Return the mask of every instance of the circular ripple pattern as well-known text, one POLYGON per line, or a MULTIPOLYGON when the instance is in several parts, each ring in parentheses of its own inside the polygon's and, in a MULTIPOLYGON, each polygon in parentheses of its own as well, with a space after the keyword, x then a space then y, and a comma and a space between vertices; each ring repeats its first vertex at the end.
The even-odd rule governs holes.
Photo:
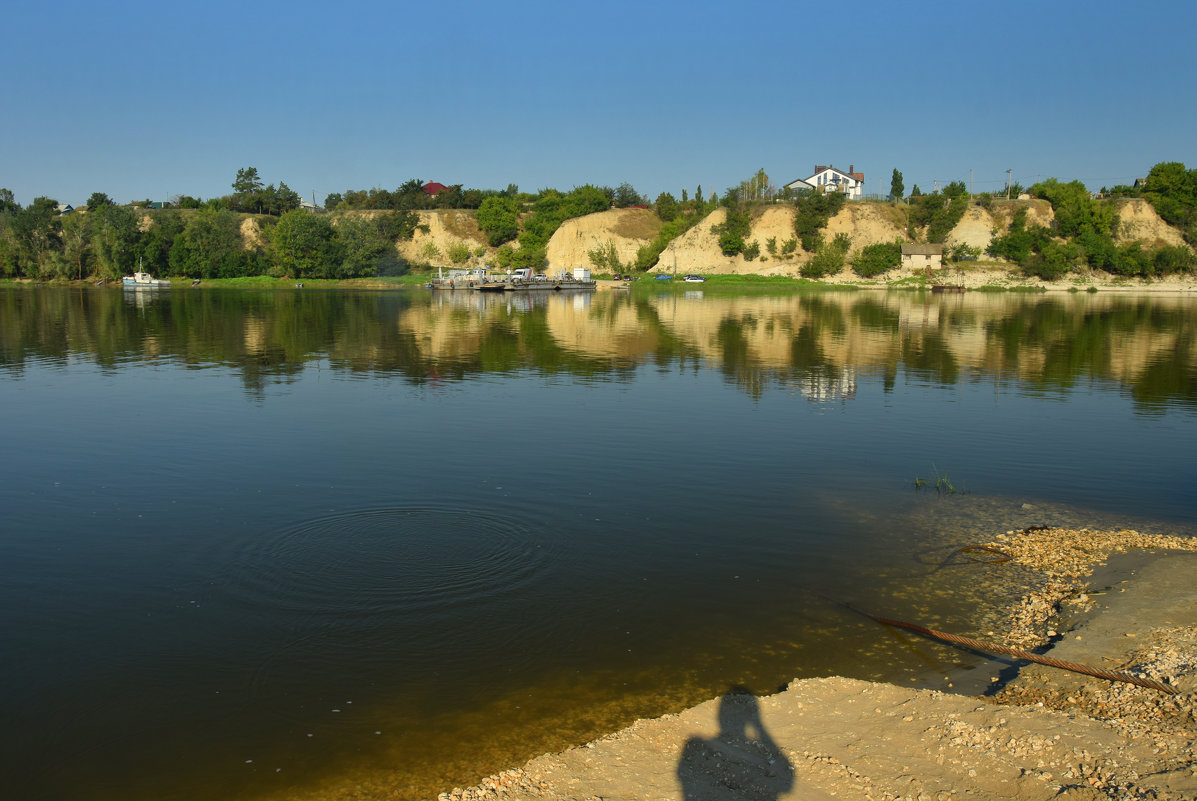
POLYGON ((235 580, 234 593, 255 606, 307 616, 331 616, 341 620, 390 613, 425 612, 483 600, 497 593, 517 590, 531 580, 545 559, 545 552, 522 527, 497 517, 471 511, 423 509, 386 509, 347 512, 316 519, 267 537, 247 555, 235 580))

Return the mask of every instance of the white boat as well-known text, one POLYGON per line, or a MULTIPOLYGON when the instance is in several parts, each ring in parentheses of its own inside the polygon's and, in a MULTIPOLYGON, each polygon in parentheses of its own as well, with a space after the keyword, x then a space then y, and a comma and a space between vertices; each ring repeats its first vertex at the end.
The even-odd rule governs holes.
POLYGON ((122 285, 125 287, 140 288, 147 288, 170 287, 170 282, 166 279, 155 279, 148 272, 138 271, 130 276, 126 276, 122 278, 122 285))
POLYGON ((684 282, 698 283, 705 282, 705 278, 703 276, 695 274, 688 274, 683 279, 684 282))

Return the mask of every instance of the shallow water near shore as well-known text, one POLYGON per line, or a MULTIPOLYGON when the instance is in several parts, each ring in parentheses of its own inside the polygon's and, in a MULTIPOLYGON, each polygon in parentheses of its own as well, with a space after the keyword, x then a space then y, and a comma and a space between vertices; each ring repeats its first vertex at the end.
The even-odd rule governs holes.
POLYGON ((1197 400, 1197 301, 1187 297, 841 293, 741 296, 641 292, 513 298, 454 293, 53 290, 0 290, 0 447, 6 455, 0 557, 0 629, 10 652, 0 668, 9 703, 0 751, 12 793, 26 799, 422 798, 631 723, 718 695, 734 684, 768 693, 792 678, 833 674, 917 684, 962 668, 962 656, 898 639, 844 605, 979 637, 1001 626, 1004 606, 1032 577, 958 553, 1009 529, 1050 524, 1194 534, 1197 400))

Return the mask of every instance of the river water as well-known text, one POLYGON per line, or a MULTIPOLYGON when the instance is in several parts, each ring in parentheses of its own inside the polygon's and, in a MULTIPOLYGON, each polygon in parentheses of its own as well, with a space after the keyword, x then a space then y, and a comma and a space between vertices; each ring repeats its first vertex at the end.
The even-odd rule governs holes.
POLYGON ((1119 294, 730 293, 641 286, 629 291, 533 296, 425 292, 0 289, 0 505, 0 624, 4 709, 0 761, 8 795, 33 800, 421 798, 742 685, 764 694, 797 677, 837 674, 931 687, 980 663, 893 635, 844 605, 984 638, 1027 578, 1009 567, 962 559, 957 549, 1027 525, 1123 526, 1192 536, 1197 522, 1197 298, 1119 294))

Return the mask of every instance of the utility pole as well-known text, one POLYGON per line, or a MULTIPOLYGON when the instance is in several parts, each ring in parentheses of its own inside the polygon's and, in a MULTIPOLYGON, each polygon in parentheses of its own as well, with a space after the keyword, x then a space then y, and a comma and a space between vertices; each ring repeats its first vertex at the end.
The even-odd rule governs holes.
POLYGON ((974 170, 970 169, 970 173, 969 190, 970 200, 972 199, 973 191, 973 171, 974 170))
POLYGON ((1008 177, 1006 191, 1006 199, 1009 200, 1010 196, 1012 181, 1012 170, 1008 169, 1007 172, 1008 177))

